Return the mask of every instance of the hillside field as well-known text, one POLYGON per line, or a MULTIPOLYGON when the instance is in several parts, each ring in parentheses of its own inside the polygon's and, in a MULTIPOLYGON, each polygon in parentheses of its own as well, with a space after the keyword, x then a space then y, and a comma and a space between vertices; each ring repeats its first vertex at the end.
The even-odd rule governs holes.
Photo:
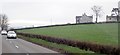
POLYGON ((83 25, 85 24, 80 25, 76 25, 62 26, 51 27, 39 28, 28 29, 22 30, 16 30, 19 32, 28 33, 37 34, 49 36, 60 38, 63 38, 73 40, 82 41, 94 43, 99 44, 106 45, 117 46, 118 44, 118 23, 106 23, 102 24, 87 24, 83 25))

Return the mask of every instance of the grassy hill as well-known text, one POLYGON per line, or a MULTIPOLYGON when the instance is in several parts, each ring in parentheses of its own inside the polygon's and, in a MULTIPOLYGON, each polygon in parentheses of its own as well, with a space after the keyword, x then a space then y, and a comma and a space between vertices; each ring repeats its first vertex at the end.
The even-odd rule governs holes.
POLYGON ((78 25, 63 26, 50 27, 46 28, 36 28, 32 29, 18 30, 18 32, 30 33, 35 34, 45 35, 55 37, 68 39, 82 41, 95 43, 99 44, 108 45, 117 46, 118 44, 118 24, 116 23, 107 23, 105 24, 92 24, 78 25))

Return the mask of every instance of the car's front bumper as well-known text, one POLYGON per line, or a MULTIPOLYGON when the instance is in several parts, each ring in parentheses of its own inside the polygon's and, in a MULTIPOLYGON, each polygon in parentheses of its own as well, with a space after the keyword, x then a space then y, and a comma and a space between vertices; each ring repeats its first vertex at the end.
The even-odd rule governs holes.
POLYGON ((18 37, 6 37, 9 39, 16 39, 18 37))

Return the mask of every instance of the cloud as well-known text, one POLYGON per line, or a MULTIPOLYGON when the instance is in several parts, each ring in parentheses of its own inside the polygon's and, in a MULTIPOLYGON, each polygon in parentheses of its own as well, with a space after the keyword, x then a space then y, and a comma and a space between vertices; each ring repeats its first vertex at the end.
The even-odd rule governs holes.
POLYGON ((111 10, 113 7, 117 7, 118 0, 102 0, 104 1, 98 0, 91 0, 93 1, 87 0, 81 0, 83 1, 79 0, 2 0, 3 4, 2 5, 3 13, 7 14, 7 15, 9 19, 9 23, 13 26, 18 25, 36 25, 34 24, 40 25, 44 25, 51 24, 51 18, 52 20, 52 24, 69 23, 75 23, 75 16, 80 16, 84 13, 87 13, 87 15, 93 15, 93 13, 91 9, 92 6, 94 5, 98 5, 102 6, 104 14, 103 13, 104 17, 102 17, 98 20, 102 21, 106 21, 105 20, 106 15, 111 14, 111 10))

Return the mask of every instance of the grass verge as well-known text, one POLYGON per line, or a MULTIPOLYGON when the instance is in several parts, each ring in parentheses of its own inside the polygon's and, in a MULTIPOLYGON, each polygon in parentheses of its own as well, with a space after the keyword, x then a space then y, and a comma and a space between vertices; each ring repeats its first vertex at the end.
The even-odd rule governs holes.
MULTIPOLYGON (((68 46, 63 44, 52 43, 52 42, 49 42, 41 39, 37 39, 37 38, 29 38, 29 37, 24 37, 24 36, 18 35, 18 37, 31 42, 48 48, 60 52, 60 53, 70 53, 70 55, 99 55, 94 53, 94 52, 91 51, 85 51, 85 50, 82 50, 76 47, 71 47, 71 46, 68 46)), ((99 54, 100 55, 100 54, 99 54)))

